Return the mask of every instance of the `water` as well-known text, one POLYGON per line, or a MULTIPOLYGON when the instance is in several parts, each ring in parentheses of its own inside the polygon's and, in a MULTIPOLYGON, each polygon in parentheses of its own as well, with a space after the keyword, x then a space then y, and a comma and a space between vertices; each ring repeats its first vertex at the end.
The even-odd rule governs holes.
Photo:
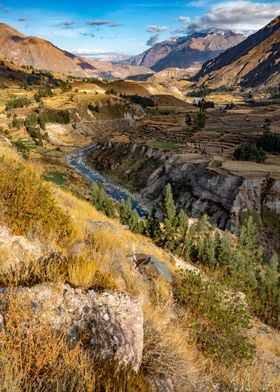
POLYGON ((79 150, 72 153, 67 156, 66 161, 67 164, 92 182, 104 184, 103 185, 107 194, 107 195, 117 202, 120 202, 123 198, 124 200, 131 199, 132 207, 138 212, 139 216, 143 217, 147 215, 147 210, 142 206, 137 198, 124 188, 112 182, 106 177, 96 170, 86 164, 85 161, 86 157, 96 149, 96 145, 95 144, 88 147, 79 150))

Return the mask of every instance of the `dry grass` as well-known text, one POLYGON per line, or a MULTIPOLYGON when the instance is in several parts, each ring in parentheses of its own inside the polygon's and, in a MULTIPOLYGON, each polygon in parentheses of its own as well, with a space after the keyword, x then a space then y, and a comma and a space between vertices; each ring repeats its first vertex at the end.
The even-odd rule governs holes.
POLYGON ((202 375, 200 366, 197 360, 195 348, 188 344, 188 336, 186 330, 183 330, 176 320, 175 315, 171 313, 166 307, 161 307, 155 308, 150 305, 146 304, 145 309, 144 342, 143 367, 146 373, 153 378, 162 375, 171 378, 177 391, 200 391, 203 385, 205 391, 207 379, 202 375))
POLYGON ((53 392, 57 391, 82 392, 102 391, 111 392, 148 392, 150 389, 142 373, 136 374, 127 369, 117 372, 113 363, 94 363, 84 350, 81 341, 75 347, 69 348, 64 335, 55 333, 48 324, 43 327, 36 324, 29 313, 19 304, 15 300, 11 294, 7 303, 8 307, 5 325, 5 330, 0 328, 0 342, 1 346, 0 357, 0 372, 1 392, 53 392))

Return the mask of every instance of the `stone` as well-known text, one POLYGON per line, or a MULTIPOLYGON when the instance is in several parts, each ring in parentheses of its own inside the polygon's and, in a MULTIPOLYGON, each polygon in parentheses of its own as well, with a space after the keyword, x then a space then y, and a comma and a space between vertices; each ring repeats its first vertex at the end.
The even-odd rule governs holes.
MULTIPOLYGON (((110 359, 116 361, 119 366, 130 366, 133 370, 138 371, 142 360, 143 342, 143 314, 140 302, 135 298, 123 293, 107 292, 98 293, 91 289, 87 291, 80 288, 74 288, 67 284, 58 284, 40 285, 29 288, 4 289, 0 291, 0 302, 4 303, 11 289, 19 299, 22 308, 32 312, 32 320, 38 321, 39 325, 48 325, 56 331, 64 333, 70 346, 74 346, 81 338, 86 350, 90 350, 93 360, 97 358, 103 360, 110 359)), ((0 322, 5 320, 5 315, 0 318, 0 322)))
POLYGON ((172 283, 172 276, 166 264, 153 256, 142 254, 134 254, 131 258, 135 263, 138 270, 149 278, 154 278, 163 277, 167 282, 172 283))
POLYGON ((0 252, 1 268, 2 272, 5 272, 14 266, 20 263, 30 259, 38 259, 42 257, 43 253, 42 248, 40 244, 33 241, 28 240, 26 237, 13 235, 9 229, 5 226, 0 226, 0 252))

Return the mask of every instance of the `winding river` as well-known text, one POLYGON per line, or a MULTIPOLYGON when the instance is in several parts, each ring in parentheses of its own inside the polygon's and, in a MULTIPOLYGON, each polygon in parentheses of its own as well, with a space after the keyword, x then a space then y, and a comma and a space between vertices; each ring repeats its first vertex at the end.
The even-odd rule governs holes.
POLYGON ((118 203, 123 199, 126 200, 130 198, 132 203, 132 207, 137 211, 140 216, 147 216, 147 209, 142 205, 137 196, 133 195, 126 189, 119 185, 112 183, 109 178, 103 175, 91 167, 86 163, 86 157, 96 149, 96 145, 94 144, 92 145, 70 153, 66 158, 67 165, 74 169, 85 177, 92 182, 102 183, 108 196, 109 196, 118 203))

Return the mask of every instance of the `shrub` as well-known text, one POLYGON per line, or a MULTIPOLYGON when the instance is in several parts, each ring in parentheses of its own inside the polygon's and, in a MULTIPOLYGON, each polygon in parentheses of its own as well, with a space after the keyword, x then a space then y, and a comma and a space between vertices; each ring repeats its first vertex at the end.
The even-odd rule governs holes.
POLYGON ((70 218, 57 204, 52 193, 51 187, 45 182, 27 166, 18 160, 10 159, 4 153, 0 158, 1 163, 0 168, 0 199, 1 205, 0 210, 8 224, 16 234, 32 234, 37 233, 42 236, 51 235, 55 237, 59 240, 65 240, 70 238, 74 232, 70 218))
POLYGON ((20 98, 15 98, 11 100, 9 100, 6 104, 6 110, 10 110, 16 108, 22 108, 30 105, 31 103, 31 102, 28 98, 24 97, 20 98))
POLYGON ((235 149, 235 150, 233 155, 234 159, 242 161, 254 161, 259 163, 264 161, 266 157, 266 153, 264 151, 262 147, 259 147, 255 144, 246 143, 239 146, 235 149))
POLYGON ((241 360, 247 360, 251 359, 254 353, 254 347, 249 340, 244 331, 250 328, 250 318, 243 305, 238 303, 230 294, 225 294, 223 289, 218 284, 204 281, 199 274, 191 272, 182 273, 182 279, 176 294, 178 301, 188 309, 190 316, 190 324, 195 342, 202 351, 212 356, 216 359, 229 364, 233 362, 237 362, 241 360))

